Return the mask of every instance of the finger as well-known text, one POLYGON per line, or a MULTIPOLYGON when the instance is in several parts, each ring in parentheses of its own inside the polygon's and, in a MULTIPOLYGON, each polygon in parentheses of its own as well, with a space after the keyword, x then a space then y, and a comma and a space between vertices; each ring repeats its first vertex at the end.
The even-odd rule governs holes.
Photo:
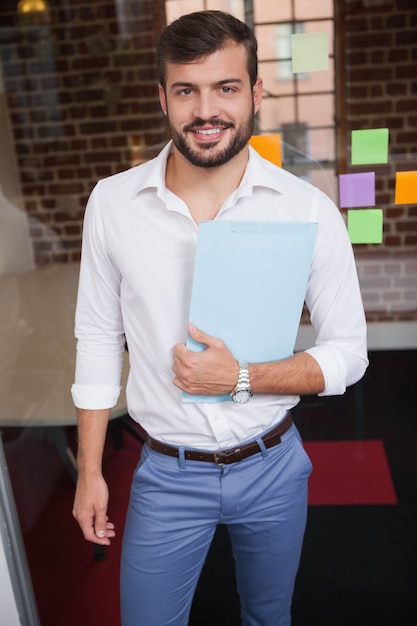
POLYGON ((108 528, 108 518, 104 512, 100 512, 96 514, 94 522, 94 531, 97 538, 102 539, 108 536, 107 534, 108 528))
POLYGON ((173 346, 173 355, 174 359, 176 358, 180 358, 189 351, 187 349, 185 345, 180 343, 173 346))

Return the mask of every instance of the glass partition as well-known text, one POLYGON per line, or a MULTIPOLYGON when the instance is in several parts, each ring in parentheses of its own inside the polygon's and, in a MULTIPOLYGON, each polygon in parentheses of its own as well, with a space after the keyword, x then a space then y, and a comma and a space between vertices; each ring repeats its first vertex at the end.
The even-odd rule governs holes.
MULTIPOLYGON (((76 424, 70 392, 75 360, 73 324, 85 203, 97 180, 130 168, 156 155, 169 137, 158 99, 155 47, 158 35, 166 23, 189 11, 208 9, 227 10, 252 26, 259 40, 259 72, 264 81, 263 105, 256 119, 256 134, 280 134, 284 168, 324 190, 339 207, 348 226, 353 212, 378 210, 380 218, 377 241, 371 242, 367 221, 359 228, 364 240, 353 244, 373 350, 389 344, 392 350, 417 347, 417 11, 414 0, 395 3, 375 0, 153 0, 52 0, 41 2, 2 0, 0 9, 0 423, 8 456, 21 473, 17 496, 24 533, 31 530, 66 467, 73 474, 76 469, 68 441, 37 430, 37 437, 22 435, 21 428, 65 427, 76 424), (318 34, 328 45, 326 69, 293 71, 293 36, 318 34), (386 160, 376 163, 356 163, 352 157, 352 132, 377 129, 389 131, 386 160), (341 175, 374 174, 375 203, 343 202, 340 191, 341 175), (33 499, 24 488, 30 478, 34 478, 33 499), (54 456, 58 448, 61 460, 54 456)), ((123 394, 114 415, 121 416, 126 408, 123 394)))

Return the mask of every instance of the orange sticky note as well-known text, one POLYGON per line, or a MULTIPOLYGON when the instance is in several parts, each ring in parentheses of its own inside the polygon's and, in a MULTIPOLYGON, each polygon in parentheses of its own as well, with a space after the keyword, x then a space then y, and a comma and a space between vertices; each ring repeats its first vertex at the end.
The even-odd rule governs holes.
POLYGON ((250 139, 249 143, 262 157, 269 160, 276 165, 282 168, 282 159, 281 136, 280 134, 270 134, 268 135, 253 135, 250 139))
POLYGON ((396 175, 395 198, 395 204, 404 204, 417 203, 417 171, 406 171, 402 172, 397 172, 396 175))

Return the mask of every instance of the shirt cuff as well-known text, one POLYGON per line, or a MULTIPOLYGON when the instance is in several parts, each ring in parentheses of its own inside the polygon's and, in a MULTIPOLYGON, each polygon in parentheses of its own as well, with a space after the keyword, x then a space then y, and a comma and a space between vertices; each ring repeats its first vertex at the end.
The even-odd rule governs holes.
POLYGON ((326 345, 319 345, 306 350, 318 363, 322 371, 325 382, 325 388, 318 396, 339 395, 345 394, 346 389, 346 379, 347 371, 345 362, 340 351, 333 347, 326 345))
POLYGON ((71 388, 72 398, 75 406, 80 409, 93 410, 98 410, 112 408, 116 405, 120 394, 121 386, 98 385, 87 385, 74 383, 71 388))

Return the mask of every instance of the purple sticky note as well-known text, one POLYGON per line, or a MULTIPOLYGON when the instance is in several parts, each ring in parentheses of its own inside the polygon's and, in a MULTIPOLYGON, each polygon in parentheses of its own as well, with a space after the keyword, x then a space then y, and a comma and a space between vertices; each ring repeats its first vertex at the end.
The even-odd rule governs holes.
POLYGON ((340 207, 368 207, 375 206, 375 172, 366 172, 362 173, 343 174, 339 176, 340 202, 340 207))

